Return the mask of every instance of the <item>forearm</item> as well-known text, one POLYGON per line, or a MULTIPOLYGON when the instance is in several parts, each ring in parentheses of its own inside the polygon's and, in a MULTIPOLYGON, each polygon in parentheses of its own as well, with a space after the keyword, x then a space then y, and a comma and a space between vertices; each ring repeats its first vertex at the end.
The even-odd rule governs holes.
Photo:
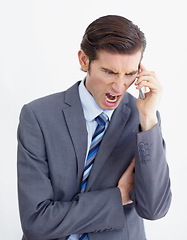
POLYGON ((123 228, 124 222, 124 215, 121 200, 121 195, 118 188, 112 188, 100 191, 88 192, 78 194, 71 200, 63 200, 63 196, 58 200, 55 199, 54 194, 54 190, 48 173, 47 162, 43 159, 36 159, 34 155, 28 153, 21 143, 19 143, 18 154, 18 187, 19 205, 21 221, 24 234, 28 240, 34 240, 57 239, 76 233, 85 233, 100 232, 110 230, 119 230, 123 228))
POLYGON ((135 172, 134 180, 135 188, 131 193, 131 197, 135 203, 136 209, 139 215, 145 218, 150 219, 156 219, 164 216, 167 212, 169 208, 171 200, 170 182, 168 166, 166 161, 165 152, 165 148, 159 124, 158 123, 155 127, 148 131, 144 132, 136 132, 136 143, 137 147, 136 151, 135 172))
MULTIPOLYGON (((100 232, 110 230, 119 230, 123 228, 124 224, 124 218, 123 211, 120 194, 117 188, 107 190, 90 192, 78 194, 73 200, 69 202, 46 200, 40 203, 36 206, 32 205, 32 211, 23 210, 20 204, 20 213, 22 221, 22 225, 23 231, 28 240, 36 240, 55 239, 64 237, 70 235, 74 233, 85 233, 100 232)), ((20 199, 20 202, 24 201, 24 199, 20 199)))

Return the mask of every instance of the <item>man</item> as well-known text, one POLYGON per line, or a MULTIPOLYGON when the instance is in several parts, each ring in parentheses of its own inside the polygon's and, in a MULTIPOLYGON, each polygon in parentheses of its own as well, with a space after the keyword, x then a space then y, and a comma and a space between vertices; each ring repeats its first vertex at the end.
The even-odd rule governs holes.
POLYGON ((18 134, 18 184, 20 215, 24 235, 22 240, 42 240, 63 239, 76 240, 81 239, 114 240, 146 240, 143 222, 143 218, 154 220, 165 216, 170 206, 171 198, 169 172, 165 157, 165 147, 160 128, 160 119, 157 109, 162 91, 160 84, 154 72, 147 71, 141 63, 146 44, 144 35, 137 26, 130 21, 122 17, 113 15, 99 18, 88 26, 84 35, 78 55, 81 67, 87 74, 84 80, 77 83, 66 91, 36 100, 24 106, 21 113, 18 134), (139 97, 137 100, 126 91, 134 82, 137 89, 144 87, 149 89, 144 100, 139 97))

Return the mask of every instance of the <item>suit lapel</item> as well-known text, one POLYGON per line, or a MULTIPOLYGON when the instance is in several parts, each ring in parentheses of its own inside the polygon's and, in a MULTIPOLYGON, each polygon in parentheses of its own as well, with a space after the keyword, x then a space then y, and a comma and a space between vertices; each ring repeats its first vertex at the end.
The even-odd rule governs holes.
POLYGON ((131 110, 126 104, 125 106, 125 101, 127 104, 128 99, 124 99, 126 100, 120 104, 113 114, 113 115, 107 130, 104 136, 101 144, 96 157, 91 171, 88 180, 86 188, 86 191, 89 191, 94 182, 101 170, 103 166, 109 157, 115 147, 124 128, 128 120, 131 110))
MULTIPOLYGON (((65 106, 63 109, 63 111, 67 126, 74 146, 77 159, 78 173, 77 171, 78 182, 78 186, 80 186, 82 178, 82 174, 84 169, 84 165, 87 149, 87 133, 85 120, 83 111, 78 92, 78 88, 79 82, 74 85, 66 91, 65 100, 65 106)), ((101 144, 99 149, 87 182, 86 191, 89 191, 101 170, 103 166, 109 157, 116 145, 129 118, 131 110, 127 105, 128 100, 125 96, 118 108, 114 111, 113 115, 107 130, 104 136, 101 144)))
POLYGON ((68 129, 74 146, 76 155, 77 156, 78 174, 78 183, 80 187, 80 185, 82 174, 84 168, 84 164, 87 148, 87 133, 85 120, 82 107, 79 96, 78 91, 78 83, 76 83, 76 84, 66 91, 65 99, 66 107, 63 108, 63 111, 68 129))

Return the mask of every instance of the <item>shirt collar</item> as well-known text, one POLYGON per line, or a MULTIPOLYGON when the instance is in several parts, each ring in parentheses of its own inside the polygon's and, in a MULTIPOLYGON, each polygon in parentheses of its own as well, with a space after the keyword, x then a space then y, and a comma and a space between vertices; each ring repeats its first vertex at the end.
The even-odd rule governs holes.
POLYGON ((84 114, 86 121, 90 122, 94 120, 95 120, 96 117, 103 112, 108 116, 110 122, 110 120, 114 110, 104 110, 99 107, 97 103, 93 97, 89 92, 85 86, 84 84, 85 80, 84 80, 80 83, 79 88, 79 94, 81 102, 83 109, 84 114))

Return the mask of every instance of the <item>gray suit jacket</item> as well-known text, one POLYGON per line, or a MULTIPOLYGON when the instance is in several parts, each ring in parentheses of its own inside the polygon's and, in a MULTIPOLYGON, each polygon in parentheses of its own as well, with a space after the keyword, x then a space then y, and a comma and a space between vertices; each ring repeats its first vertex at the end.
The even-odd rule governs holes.
POLYGON ((83 112, 78 92, 78 83, 66 91, 36 100, 24 106, 21 113, 18 131, 18 189, 20 214, 24 240, 63 240, 73 233, 88 233, 89 240, 146 240, 142 218, 151 219, 157 219, 163 217, 169 209, 171 198, 169 172, 165 157, 165 150, 159 123, 150 131, 140 132, 135 126, 139 125, 138 112, 136 106, 136 99, 127 93, 114 113, 108 128, 105 134, 90 174, 85 193, 80 193, 81 182, 87 146, 87 131, 83 112), (122 206, 120 190, 116 187, 118 180, 127 168, 135 154, 136 158, 134 181, 135 189, 130 193, 133 203, 126 206, 122 206))

